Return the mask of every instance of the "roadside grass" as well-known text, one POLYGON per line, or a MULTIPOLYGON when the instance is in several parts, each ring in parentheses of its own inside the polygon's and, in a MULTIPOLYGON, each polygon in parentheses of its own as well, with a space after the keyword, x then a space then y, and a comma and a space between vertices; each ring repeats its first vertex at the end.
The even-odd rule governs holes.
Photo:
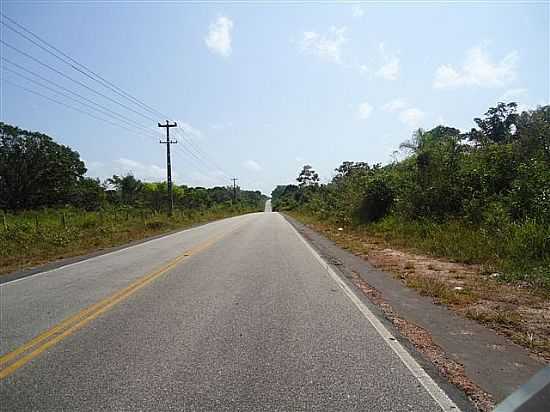
MULTIPOLYGON (((345 228, 349 232, 392 247, 405 249, 444 258, 456 262, 481 265, 482 271, 488 274, 498 272, 500 281, 529 287, 550 295, 550 228, 532 221, 520 223, 504 223, 492 226, 477 226, 458 220, 439 223, 431 221, 408 221, 390 216, 380 221, 366 225, 352 225, 345 228)), ((305 223, 325 223, 336 228, 339 224, 328 219, 323 219, 311 214, 298 211, 286 212, 305 223)), ((346 242, 343 247, 348 248, 354 246, 346 242)))
POLYGON ((421 221, 404 221, 395 217, 390 217, 378 222, 366 226, 362 229, 369 235, 383 238, 387 243, 414 249, 431 255, 469 264, 482 264, 486 270, 500 273, 501 280, 513 283, 524 282, 533 288, 550 291, 550 228, 528 220, 521 224, 508 223, 493 227, 475 226, 459 221, 451 221, 440 223, 421 221))
POLYGON ((468 288, 464 288, 459 291, 450 288, 448 284, 435 278, 418 275, 410 275, 405 278, 405 283, 407 286, 418 290, 421 295, 428 296, 436 298, 439 303, 450 305, 463 305, 472 303, 478 301, 478 296, 475 292, 468 288))
POLYGON ((339 246, 367 259, 378 268, 395 274, 407 287, 415 289, 422 295, 432 297, 435 303, 447 305, 454 312, 485 325, 504 335, 550 362, 550 267, 548 257, 539 251, 527 252, 528 247, 542 247, 531 240, 519 245, 532 228, 516 228, 516 233, 500 228, 506 235, 493 239, 487 232, 475 233, 474 227, 463 227, 457 221, 446 224, 433 224, 405 223, 391 220, 365 226, 345 226, 300 211, 291 211, 286 213, 331 239, 339 246), (525 251, 530 262, 526 262, 524 257, 518 257, 519 250, 525 251), (507 245, 498 244, 507 238, 511 243, 507 245))
POLYGON ((96 212, 90 212, 73 208, 49 209, 38 211, 27 211, 14 214, 4 214, 0 218, 0 275, 35 266, 59 259, 83 254, 125 244, 129 242, 215 220, 260 210, 248 208, 222 206, 203 210, 175 210, 171 218, 167 214, 144 209, 125 208, 104 210, 96 212))

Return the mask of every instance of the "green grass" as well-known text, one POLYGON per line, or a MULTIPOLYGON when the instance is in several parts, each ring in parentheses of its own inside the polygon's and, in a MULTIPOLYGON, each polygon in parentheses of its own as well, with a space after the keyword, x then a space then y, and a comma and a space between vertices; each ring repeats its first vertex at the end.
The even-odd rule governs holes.
POLYGON ((171 218, 165 214, 141 209, 112 209, 99 212, 89 212, 72 208, 42 210, 0 215, 0 275, 66 257, 74 256, 123 244, 136 240, 205 222, 256 211, 258 209, 222 206, 204 210, 182 211, 177 209, 171 218))

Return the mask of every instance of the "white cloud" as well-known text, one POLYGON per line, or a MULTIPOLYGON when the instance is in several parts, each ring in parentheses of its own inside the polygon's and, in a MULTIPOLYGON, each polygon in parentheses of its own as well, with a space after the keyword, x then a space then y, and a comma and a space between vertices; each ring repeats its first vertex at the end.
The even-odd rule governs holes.
POLYGON ((244 162, 243 161, 243 166, 248 169, 252 171, 258 171, 262 170, 262 168, 259 163, 253 160, 248 160, 244 162))
POLYGON ((232 51, 231 41, 232 42, 231 34, 234 24, 230 18, 223 16, 216 18, 215 22, 211 23, 209 27, 209 31, 205 39, 205 44, 211 51, 220 55, 223 57, 228 57, 232 51))
POLYGON ((403 99, 401 98, 397 98, 388 102, 382 106, 382 109, 387 112, 393 112, 398 111, 404 109, 408 106, 407 102, 403 99))
POLYGON ((411 128, 419 127, 420 124, 425 117, 425 113, 421 110, 413 107, 414 108, 409 108, 404 110, 400 112, 399 116, 399 120, 411 128))
POLYGON ((398 112, 398 117, 401 122, 411 128, 415 128, 420 126, 426 115, 424 111, 416 107, 411 107, 405 99, 401 98, 396 98, 386 103, 382 106, 382 110, 392 113, 394 112, 398 112))
POLYGON ((334 63, 341 64, 342 62, 341 51, 342 53, 342 46, 348 41, 345 35, 347 28, 345 27, 331 27, 329 33, 326 35, 322 35, 316 32, 310 31, 303 33, 303 37, 300 43, 301 47, 304 52, 316 55, 321 58, 334 63))
POLYGON ((399 58, 393 56, 390 61, 380 67, 376 74, 381 77, 387 80, 396 80, 399 75, 400 66, 399 65, 399 58))
MULTIPOLYGON (((157 181, 166 179, 166 168, 161 167, 153 164, 146 164, 127 158, 118 158, 114 163, 115 174, 123 175, 129 173, 133 174, 136 178, 147 181, 157 181)), ((175 177, 178 175, 174 172, 171 174, 175 177)))
POLYGON ((365 10, 359 5, 357 4, 352 7, 352 13, 353 17, 360 18, 364 16, 365 14, 365 10))
POLYGON ((363 102, 359 104, 357 114, 358 118, 363 120, 369 118, 372 113, 373 109, 373 107, 367 102, 363 102))
POLYGON ((376 75, 383 78, 387 80, 395 80, 398 78, 400 70, 400 60, 397 55, 393 54, 387 52, 383 43, 380 43, 379 48, 381 54, 384 61, 384 63, 379 69, 376 73, 376 75))
POLYGON ((181 129, 183 133, 186 137, 196 139, 200 139, 202 136, 202 132, 188 123, 178 121, 177 123, 179 128, 181 129))
POLYGON ((511 89, 507 90, 500 96, 498 100, 502 102, 506 102, 513 101, 521 99, 525 99, 527 95, 527 89, 525 88, 514 88, 516 89, 511 89))
POLYGON ((440 89, 449 88, 455 88, 463 86, 497 87, 501 87, 512 81, 516 78, 517 65, 519 56, 517 52, 513 51, 504 56, 499 62, 493 62, 482 46, 476 46, 467 51, 465 59, 460 69, 458 69, 448 64, 439 66, 436 71, 433 86, 440 89))

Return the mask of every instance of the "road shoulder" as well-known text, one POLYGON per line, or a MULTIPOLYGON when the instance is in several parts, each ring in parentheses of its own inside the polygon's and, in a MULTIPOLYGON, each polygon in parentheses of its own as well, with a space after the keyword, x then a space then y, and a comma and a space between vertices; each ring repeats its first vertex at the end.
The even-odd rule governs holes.
POLYGON ((244 215, 237 215, 226 218, 213 220, 194 224, 180 228, 134 240, 116 246, 101 248, 84 254, 58 259, 42 264, 26 268, 13 272, 0 275, 0 285, 24 278, 70 265, 93 258, 105 255, 135 246, 154 240, 190 230, 222 220, 229 219, 244 215))
POLYGON ((337 267, 343 275, 354 283, 372 303, 380 308, 379 313, 393 324, 405 338, 412 342, 425 358, 429 359, 441 373, 467 393, 480 410, 489 410, 494 402, 499 402, 525 382, 544 365, 531 357, 524 349, 476 322, 459 317, 443 306, 434 304, 431 298, 421 296, 412 289, 407 288, 391 275, 376 269, 365 260, 338 247, 330 240, 290 217, 284 216, 294 226, 325 259, 337 267))

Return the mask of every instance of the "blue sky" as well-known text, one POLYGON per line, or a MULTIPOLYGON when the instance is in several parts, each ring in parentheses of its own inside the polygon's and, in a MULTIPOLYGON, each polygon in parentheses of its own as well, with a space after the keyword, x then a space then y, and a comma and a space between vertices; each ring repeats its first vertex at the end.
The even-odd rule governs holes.
MULTIPOLYGON (((173 173, 177 184, 213 186, 230 184, 229 177, 237 176, 242 187, 270 193, 276 184, 292 183, 304 163, 312 164, 324 181, 330 179, 334 168, 346 160, 388 163, 399 143, 409 138, 415 127, 429 128, 441 123, 467 130, 474 125, 472 120, 500 100, 516 100, 524 109, 549 102, 549 3, 359 3, 289 4, 219 3, 201 4, 138 2, 99 3, 89 2, 2 2, 2 12, 134 96, 180 123, 191 142, 188 147, 203 161, 186 154, 182 141, 173 148, 173 173)), ((75 149, 87 163, 90 176, 105 178, 115 173, 131 172, 145 180, 161 180, 165 174, 165 151, 154 139, 107 124, 19 89, 6 80, 81 107, 8 71, 2 73, 2 120, 22 128, 42 131, 75 149)), ((157 132, 156 122, 136 115, 55 74, 3 46, 2 56, 120 113, 157 132)), ((117 97, 2 26, 3 40, 112 97, 117 97)))

